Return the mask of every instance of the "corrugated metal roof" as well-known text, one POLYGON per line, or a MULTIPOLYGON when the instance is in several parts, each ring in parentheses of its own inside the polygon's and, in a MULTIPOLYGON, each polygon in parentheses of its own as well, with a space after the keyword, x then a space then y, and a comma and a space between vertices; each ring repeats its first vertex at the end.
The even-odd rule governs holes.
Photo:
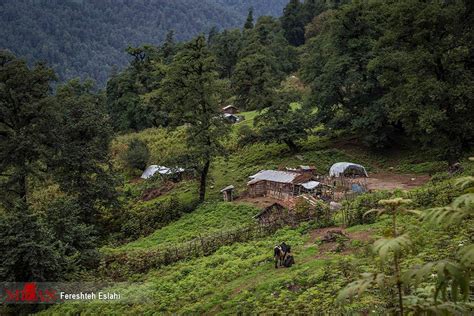
POLYGON ((263 170, 250 177, 252 180, 247 184, 252 184, 262 180, 283 183, 291 183, 301 174, 290 172, 281 171, 269 170, 263 170))

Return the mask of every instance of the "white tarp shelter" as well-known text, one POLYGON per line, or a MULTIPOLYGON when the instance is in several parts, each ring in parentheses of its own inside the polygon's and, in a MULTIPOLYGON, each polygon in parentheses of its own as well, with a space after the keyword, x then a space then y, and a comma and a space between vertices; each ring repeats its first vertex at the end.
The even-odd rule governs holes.
POLYGON ((301 184, 304 188, 308 190, 312 190, 320 186, 321 184, 320 182, 314 181, 311 181, 301 184))
POLYGON ((157 172, 161 175, 171 175, 183 172, 186 171, 182 168, 170 168, 162 166, 156 165, 151 165, 145 170, 141 176, 142 179, 148 179, 154 176, 157 172))
POLYGON ((338 162, 340 163, 336 163, 330 168, 329 175, 332 177, 338 177, 347 173, 357 174, 363 176, 368 177, 368 175, 366 169, 361 165, 349 162, 338 162))

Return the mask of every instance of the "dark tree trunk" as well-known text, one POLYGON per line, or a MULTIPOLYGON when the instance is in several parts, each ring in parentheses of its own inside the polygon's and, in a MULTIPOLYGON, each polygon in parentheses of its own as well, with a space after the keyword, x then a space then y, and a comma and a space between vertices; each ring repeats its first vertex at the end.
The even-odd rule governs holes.
POLYGON ((284 141, 287 146, 289 147, 290 151, 294 153, 298 151, 298 146, 290 139, 288 139, 284 141))
POLYGON ((24 174, 22 173, 19 177, 18 183, 19 187, 19 191, 18 191, 21 201, 27 204, 27 183, 26 174, 24 174))
POLYGON ((206 190, 207 178, 210 166, 210 159, 206 160, 205 164, 200 174, 200 180, 199 197, 199 201, 200 203, 204 202, 206 193, 206 190))

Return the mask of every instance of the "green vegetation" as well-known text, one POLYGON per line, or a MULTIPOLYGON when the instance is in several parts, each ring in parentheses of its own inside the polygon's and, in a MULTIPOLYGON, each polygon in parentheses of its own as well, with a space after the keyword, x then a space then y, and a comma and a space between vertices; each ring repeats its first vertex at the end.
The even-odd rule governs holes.
POLYGON ((253 7, 256 16, 267 15, 278 16, 287 1, 283 0, 184 0, 166 1, 162 0, 146 1, 120 1, 120 5, 106 1, 84 0, 8 0, 0 2, 0 48, 9 49, 18 55, 27 58, 29 62, 44 60, 54 68, 62 80, 68 80, 77 77, 92 78, 98 82, 100 86, 104 86, 112 73, 126 65, 129 58, 122 52, 130 45, 134 46, 150 43, 156 45, 165 42, 168 31, 173 30, 178 41, 188 40, 199 33, 208 32, 213 26, 219 29, 243 26, 249 8, 253 7))
MULTIPOLYGON (((187 9, 196 12, 206 11, 211 2, 236 8, 249 16, 242 29, 221 31, 217 26, 187 42, 177 43, 171 30, 161 46, 145 45, 128 48, 129 66, 112 74, 105 90, 98 90, 91 81, 75 79, 56 86, 54 72, 42 63, 33 66, 7 52, 0 52, 0 275, 0 281, 128 281, 117 286, 137 300, 112 304, 67 303, 46 309, 44 314, 280 314, 381 314, 468 313, 472 307, 472 248, 474 158, 466 158, 473 154, 472 67, 472 5, 466 1, 354 1, 291 0, 278 19, 241 7, 253 1, 207 0, 200 5, 189 1, 187 9), (412 188, 408 190, 373 190, 360 195, 347 194, 340 210, 338 204, 304 198, 286 201, 293 209, 281 211, 285 217, 273 225, 257 225, 254 217, 270 199, 248 197, 246 190, 249 176, 261 170, 313 165, 318 175, 327 175, 331 164, 343 161, 359 163, 369 170, 368 188, 412 188), (273 247, 283 241, 291 245, 297 263, 291 268, 275 269, 272 263, 273 247), (147 180, 137 177, 150 164, 183 168, 180 172, 159 173, 147 180), (221 107, 231 104, 238 106, 245 120, 233 125, 227 121, 221 107), (233 202, 222 202, 221 188, 234 185, 233 202)), ((93 12, 108 5, 85 0, 60 3, 45 0, 45 9, 93 12)), ((139 7, 145 17, 159 0, 130 2, 122 7, 125 17, 139 7)), ((0 313, 23 314, 38 312, 38 306, 1 306, 0 313)), ((7 9, 7 24, 14 25, 11 10, 29 4, 36 9, 37 1, 0 4, 7 9)), ((181 7, 181 0, 160 8, 160 12, 181 7)), ((121 18, 106 9, 104 19, 121 18)), ((184 11, 180 25, 192 25, 184 11)), ((115 46, 114 31, 105 46, 115 46)), ((105 33, 97 27, 97 39, 105 33)), ((101 56, 114 61, 113 54, 101 56)), ((83 21, 94 20, 86 14, 83 21)))
POLYGON ((215 232, 223 231, 245 225, 253 222, 252 217, 258 213, 258 209, 249 206, 224 203, 211 203, 202 205, 191 213, 183 216, 177 221, 166 226, 145 237, 117 248, 104 248, 104 252, 111 251, 127 251, 141 249, 150 249, 191 240, 203 235, 209 235, 215 232))
MULTIPOLYGON (((370 242, 378 237, 385 237, 393 231, 392 218, 383 214, 375 224, 364 224, 351 227, 346 232, 350 237, 362 232, 369 238, 355 239, 343 246, 342 253, 323 249, 324 244, 312 237, 313 227, 305 223, 297 229, 282 229, 273 236, 250 242, 240 243, 223 247, 210 256, 182 262, 153 271, 141 276, 134 276, 133 281, 145 283, 125 289, 127 293, 150 296, 156 299, 147 303, 135 303, 130 306, 103 304, 67 304, 51 309, 45 313, 75 313, 79 311, 86 313, 109 312, 114 311, 121 314, 131 314, 153 312, 197 313, 212 312, 223 314, 229 314, 239 311, 245 313, 279 311, 284 307, 290 313, 302 312, 307 313, 365 313, 384 314, 393 308, 392 302, 396 302, 396 294, 390 291, 369 291, 351 303, 338 304, 336 298, 341 289, 355 279, 363 272, 374 272, 381 263, 377 257, 372 254, 370 242), (297 264, 288 269, 274 269, 272 262, 272 248, 280 239, 292 244, 297 264)), ((404 258, 402 266, 404 270, 409 266, 440 259, 449 258, 469 240, 472 218, 467 222, 458 225, 456 230, 445 231, 428 223, 420 223, 416 216, 400 214, 397 218, 397 229, 413 237, 410 250, 403 252, 404 258)), ((418 308, 417 304, 411 305, 412 297, 406 297, 406 307, 411 310, 418 308)), ((429 190, 433 184, 428 184, 422 190, 429 190)), ((223 208, 233 204, 221 204, 223 208)), ((213 213, 211 206, 206 212, 213 213)), ((163 232, 163 239, 168 234, 163 232)), ((160 236, 160 230, 155 235, 160 236)))

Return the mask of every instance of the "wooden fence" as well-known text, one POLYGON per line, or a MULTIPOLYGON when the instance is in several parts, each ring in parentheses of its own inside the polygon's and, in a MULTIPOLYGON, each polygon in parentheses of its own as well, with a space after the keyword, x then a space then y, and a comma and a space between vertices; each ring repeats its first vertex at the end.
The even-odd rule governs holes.
POLYGON ((200 236, 192 240, 180 244, 156 249, 125 252, 114 254, 109 254, 103 257, 98 271, 105 277, 115 280, 124 280, 131 275, 144 273, 152 269, 171 264, 179 261, 203 256, 207 256, 213 253, 223 246, 230 245, 237 242, 242 242, 270 235, 277 231, 277 230, 286 226, 294 226, 314 219, 314 217, 285 216, 277 219, 269 223, 261 224, 255 224, 232 230, 220 232, 206 236, 200 236))

